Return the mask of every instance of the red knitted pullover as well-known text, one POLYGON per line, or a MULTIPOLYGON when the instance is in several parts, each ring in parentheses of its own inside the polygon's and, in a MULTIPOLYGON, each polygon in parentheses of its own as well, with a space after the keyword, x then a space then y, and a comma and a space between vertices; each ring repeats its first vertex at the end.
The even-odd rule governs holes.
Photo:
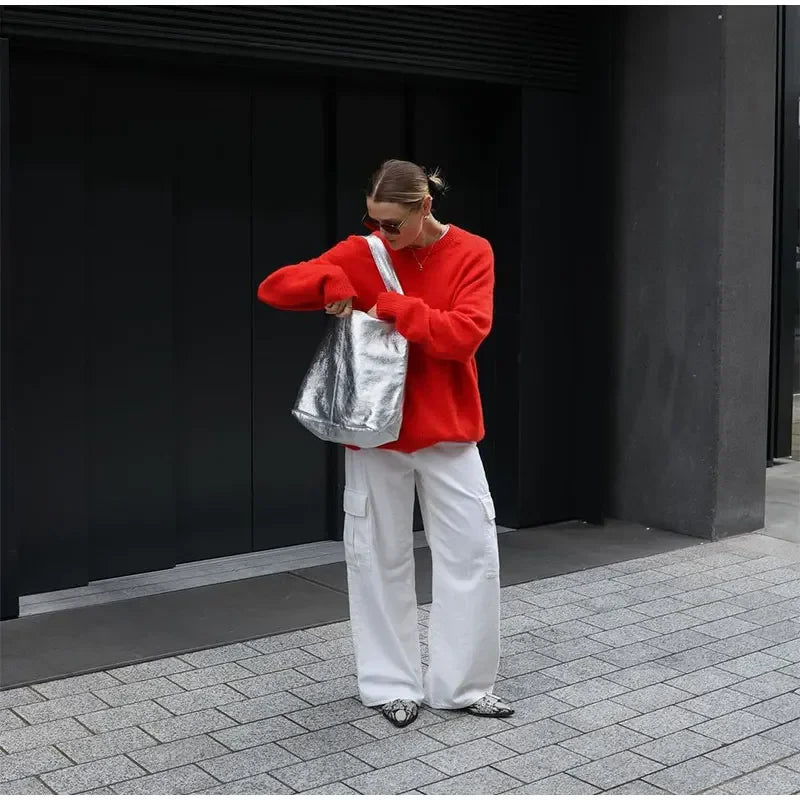
POLYGON ((399 439, 382 447, 409 453, 442 442, 478 442, 485 436, 475 357, 476 351, 491 329, 493 309, 494 269, 493 251, 488 241, 451 224, 445 236, 429 248, 416 251, 420 262, 427 258, 421 271, 411 250, 388 251, 405 294, 387 293, 366 241, 360 236, 351 236, 317 258, 276 270, 260 283, 257 296, 264 303, 283 310, 320 311, 326 304, 352 297, 355 310, 367 311, 377 304, 377 317, 392 322, 409 343, 409 358, 402 427, 399 439))

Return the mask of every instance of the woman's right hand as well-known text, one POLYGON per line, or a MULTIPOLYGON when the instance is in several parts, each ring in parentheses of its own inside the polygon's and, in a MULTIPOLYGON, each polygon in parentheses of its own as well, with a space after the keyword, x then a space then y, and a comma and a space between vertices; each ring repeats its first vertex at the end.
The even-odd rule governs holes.
POLYGON ((352 297, 345 300, 334 302, 325 306, 325 314, 334 315, 337 317, 342 318, 349 316, 352 312, 352 302, 353 298, 352 297))

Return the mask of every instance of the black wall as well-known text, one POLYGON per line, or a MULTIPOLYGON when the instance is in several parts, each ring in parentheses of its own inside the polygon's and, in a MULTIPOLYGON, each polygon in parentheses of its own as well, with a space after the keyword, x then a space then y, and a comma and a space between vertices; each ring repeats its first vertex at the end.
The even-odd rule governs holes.
POLYGON ((575 325, 562 323, 576 263, 568 245, 576 99, 570 94, 462 81, 401 78, 377 84, 365 74, 284 67, 228 68, 181 56, 148 60, 12 46, 10 63, 11 217, 11 337, 5 337, 14 391, 3 441, 13 470, 9 527, 19 549, 18 594, 37 593, 185 562, 338 537, 341 524, 341 451, 314 439, 290 418, 289 409, 325 322, 323 315, 280 313, 256 301, 256 287, 272 269, 314 256, 359 227, 366 178, 383 158, 402 157, 442 167, 453 187, 439 215, 488 238, 495 245, 497 282, 496 325, 478 357, 488 434, 481 448, 498 502, 498 522, 515 527, 575 515, 567 440, 577 377, 572 369, 575 325))

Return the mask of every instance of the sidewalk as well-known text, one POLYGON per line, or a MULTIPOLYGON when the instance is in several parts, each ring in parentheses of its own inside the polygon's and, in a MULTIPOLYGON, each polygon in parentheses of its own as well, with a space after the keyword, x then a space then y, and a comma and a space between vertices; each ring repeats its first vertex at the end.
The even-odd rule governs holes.
MULTIPOLYGON (((768 479, 781 484, 781 538, 758 533, 503 588, 502 658, 496 692, 514 701, 518 713, 508 720, 486 720, 454 712, 423 710, 415 724, 400 730, 357 701, 349 623, 339 623, 0 693, 0 794, 36 793, 363 794, 559 794, 633 793, 640 794, 788 794, 800 791, 800 557, 800 544, 789 540, 798 511, 786 498, 787 481, 800 488, 800 464, 775 466, 768 479)), ((419 609, 420 632, 425 642, 428 605, 419 609)))

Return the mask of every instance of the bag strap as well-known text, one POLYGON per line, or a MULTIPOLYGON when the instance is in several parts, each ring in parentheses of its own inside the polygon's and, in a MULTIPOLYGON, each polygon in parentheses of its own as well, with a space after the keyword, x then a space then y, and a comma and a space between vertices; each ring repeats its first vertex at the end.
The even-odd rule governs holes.
POLYGON ((382 240, 374 234, 363 237, 366 239, 372 253, 373 258, 387 290, 391 292, 395 292, 399 294, 404 294, 402 288, 391 261, 385 246, 382 240))

